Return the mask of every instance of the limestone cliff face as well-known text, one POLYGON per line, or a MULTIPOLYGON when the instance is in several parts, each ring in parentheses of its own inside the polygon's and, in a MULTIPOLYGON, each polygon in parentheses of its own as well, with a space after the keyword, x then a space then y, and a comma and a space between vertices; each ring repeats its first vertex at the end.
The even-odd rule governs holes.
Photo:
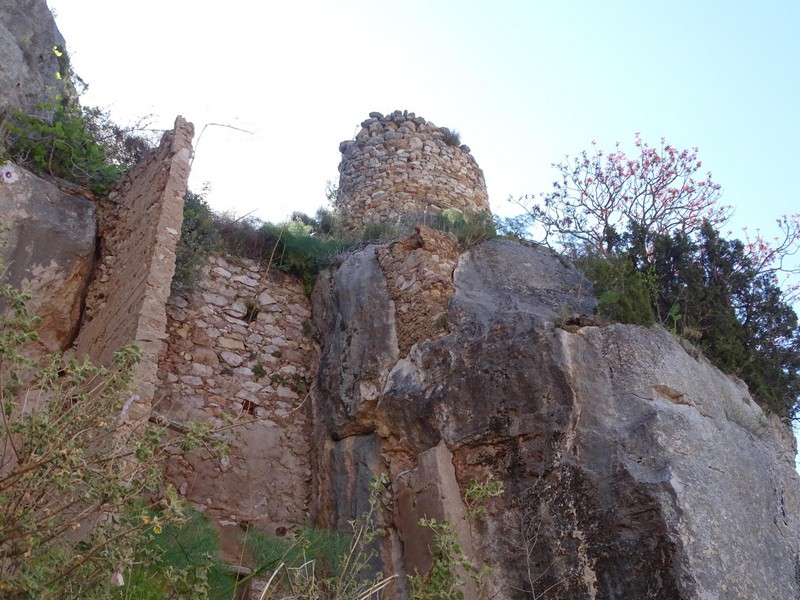
POLYGON ((54 102, 59 95, 73 97, 75 93, 66 72, 67 58, 64 52, 60 57, 53 51, 54 45, 64 51, 65 40, 58 30, 45 0, 0 0, 0 97, 0 113, 8 108, 20 110, 29 113, 37 111, 37 104, 54 102), (58 79, 57 73, 63 76, 58 79))
POLYGON ((18 288, 28 287, 33 295, 28 307, 42 318, 38 346, 43 353, 63 350, 71 343, 77 332, 81 315, 81 305, 92 270, 94 257, 96 228, 94 203, 81 197, 68 195, 52 184, 19 168, 19 180, 12 184, 0 184, 0 224, 4 229, 0 234, 0 254, 6 266, 3 282, 18 288))
POLYGON ((549 252, 501 241, 486 242, 454 260, 445 318, 421 295, 417 306, 405 306, 393 289, 413 285, 448 260, 443 249, 455 242, 423 229, 413 241, 364 248, 325 277, 315 291, 315 324, 321 334, 320 368, 313 398, 316 451, 314 495, 319 523, 340 526, 365 506, 370 476, 388 472, 393 496, 382 560, 385 571, 412 572, 430 565, 427 534, 416 523, 422 516, 455 522, 464 548, 493 569, 487 584, 488 597, 511 598, 575 598, 781 598, 799 598, 800 492, 791 434, 756 407, 743 384, 723 374, 660 327, 574 325, 570 315, 593 312, 587 281, 549 252), (467 517, 463 498, 470 479, 484 480, 490 472, 504 483, 505 494, 489 502, 484 517, 467 517), (443 326, 407 328, 409 310, 435 320, 443 326))
MULTIPOLYGON (((37 349, 43 353, 66 349, 77 333, 85 289, 91 274, 95 249, 96 225, 95 204, 84 198, 64 193, 53 184, 19 168, 20 179, 12 184, 0 185, 0 256, 5 264, 3 283, 30 288, 32 297, 29 307, 43 319, 37 349)), ((59 58, 53 50, 55 45, 63 50, 65 43, 44 0, 0 0, 0 124, 8 113, 17 110, 27 113, 41 112, 36 106, 74 93, 68 78, 58 79, 55 74, 66 70, 66 53, 59 58)), ((0 156, 4 141, 0 135, 0 156)))

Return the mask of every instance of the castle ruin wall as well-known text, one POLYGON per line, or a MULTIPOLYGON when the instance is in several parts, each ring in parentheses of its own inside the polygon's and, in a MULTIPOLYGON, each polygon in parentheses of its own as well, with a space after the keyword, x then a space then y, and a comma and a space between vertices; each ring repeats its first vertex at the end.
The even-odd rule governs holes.
POLYGON ((144 353, 135 373, 135 386, 140 400, 130 414, 133 419, 148 417, 155 386, 158 355, 165 335, 167 321, 165 308, 175 267, 175 251, 182 226, 184 197, 187 186, 192 152, 193 125, 178 116, 174 129, 164 135, 157 150, 138 163, 120 188, 110 197, 108 205, 101 209, 101 257, 87 295, 83 322, 72 350, 80 357, 87 356, 96 364, 111 365, 115 351, 129 342, 134 341, 144 353))
POLYGON ((387 116, 374 112, 361 125, 361 129, 354 140, 341 142, 340 147, 342 157, 339 167, 340 178, 336 205, 345 230, 353 232, 361 230, 371 223, 398 221, 408 217, 423 223, 425 215, 438 213, 447 209, 454 209, 464 212, 490 212, 487 189, 483 173, 466 145, 458 145, 453 133, 407 111, 396 111, 387 116))

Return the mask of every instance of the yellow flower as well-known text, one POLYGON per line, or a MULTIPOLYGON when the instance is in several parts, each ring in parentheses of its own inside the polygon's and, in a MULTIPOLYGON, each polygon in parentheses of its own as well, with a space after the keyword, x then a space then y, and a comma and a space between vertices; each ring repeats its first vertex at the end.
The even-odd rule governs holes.
POLYGON ((143 514, 142 519, 144 525, 148 525, 150 522, 150 517, 146 515, 144 515, 143 514))

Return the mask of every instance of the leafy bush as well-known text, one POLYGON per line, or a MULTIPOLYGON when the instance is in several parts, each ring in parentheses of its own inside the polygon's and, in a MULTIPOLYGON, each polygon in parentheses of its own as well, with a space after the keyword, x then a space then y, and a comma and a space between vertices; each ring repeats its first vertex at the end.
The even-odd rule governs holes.
MULTIPOLYGON (((461 547, 455 526, 452 522, 421 518, 418 524, 432 533, 433 545, 430 549, 432 557, 432 565, 425 574, 416 573, 409 576, 410 600, 464 599, 465 595, 463 590, 464 582, 460 576, 459 571, 467 575, 475 584, 478 598, 485 598, 485 578, 492 570, 486 565, 478 566, 466 555, 461 547)), ((470 480, 464 495, 464 501, 468 517, 473 519, 485 515, 485 503, 492 498, 500 496, 505 492, 503 482, 495 479, 492 473, 488 473, 484 482, 474 478, 470 480)))
POLYGON ((626 257, 585 259, 578 264, 584 274, 592 281, 595 293, 598 299, 598 310, 601 317, 607 321, 636 324, 648 326, 655 321, 650 299, 650 292, 645 275, 636 269, 635 264, 626 257))
POLYGON ((800 329, 797 316, 777 285, 774 274, 761 272, 739 240, 724 240, 708 221, 693 240, 681 232, 670 235, 651 235, 649 250, 634 231, 616 241, 619 254, 613 256, 585 258, 577 263, 594 284, 601 315, 608 320, 646 325, 656 320, 676 334, 692 340, 720 370, 737 375, 747 383, 754 398, 765 408, 787 420, 795 419, 800 403, 800 329))
POLYGON ((126 174, 129 169, 153 144, 147 138, 114 124, 106 113, 97 108, 83 108, 67 105, 41 106, 45 117, 15 112, 2 123, 2 137, 9 156, 19 163, 35 171, 55 176, 88 188, 94 193, 104 195, 126 174))
MULTIPOLYGON (((131 389, 133 368, 141 354, 132 344, 119 350, 112 368, 97 367, 86 361, 66 360, 52 355, 39 360, 29 358, 26 344, 37 339, 38 319, 25 308, 30 294, 3 284, 0 293, 5 309, 0 316, 0 501, 0 590, 2 597, 32 597, 44 599, 114 597, 137 564, 161 561, 157 540, 166 526, 183 520, 183 508, 175 490, 163 483, 161 462, 168 457, 167 446, 174 443, 185 450, 200 442, 210 448, 217 445, 206 428, 189 426, 187 434, 169 438, 162 427, 126 418, 137 398, 131 389)), ((176 579, 189 577, 173 570, 176 579)))
POLYGON ((462 589, 464 582, 458 575, 459 568, 471 575, 479 575, 471 561, 464 553, 458 541, 458 536, 452 523, 446 521, 442 522, 432 519, 420 519, 419 525, 433 532, 433 545, 431 549, 433 561, 430 569, 423 575, 417 574, 409 577, 410 591, 409 597, 413 600, 465 599, 462 589))
POLYGON ((265 224, 262 228, 262 232, 276 240, 269 258, 269 263, 276 268, 281 271, 293 274, 302 278, 307 292, 310 293, 319 271, 328 266, 333 255, 351 246, 353 242, 349 240, 320 235, 314 235, 298 221, 292 221, 282 225, 265 224))
POLYGON ((190 293, 201 279, 203 269, 210 253, 216 251, 250 259, 282 272, 297 276, 303 281, 306 292, 310 294, 319 272, 330 265, 335 257, 358 243, 389 240, 413 233, 415 225, 422 224, 455 234, 463 248, 468 248, 482 241, 496 237, 495 225, 490 214, 483 212, 463 212, 451 209, 438 213, 410 215, 396 221, 371 223, 355 236, 342 232, 335 215, 328 209, 320 208, 314 217, 298 212, 293 213, 289 221, 279 224, 268 223, 252 217, 233 218, 227 215, 214 213, 206 203, 203 194, 189 191, 185 197, 183 226, 176 253, 176 267, 172 287, 173 293, 190 293))
POLYGON ((247 217, 237 219, 215 213, 209 208, 202 195, 188 191, 185 198, 183 226, 176 253, 176 269, 172 287, 173 293, 189 293, 194 289, 200 279, 209 254, 213 251, 219 251, 259 262, 277 270, 295 275, 302 279, 308 293, 310 293, 318 272, 330 264, 332 257, 353 244, 352 240, 322 233, 333 228, 331 215, 322 208, 317 213, 317 220, 300 213, 295 213, 292 220, 282 224, 274 224, 247 217))
POLYGON ((201 279, 204 267, 210 253, 217 246, 219 233, 214 221, 214 217, 202 194, 198 194, 188 190, 184 198, 183 221, 180 238, 176 248, 176 257, 175 272, 171 287, 173 293, 180 294, 187 294, 193 291, 201 279))
POLYGON ((655 274, 658 292, 653 304, 657 315, 679 334, 693 338, 709 359, 723 371, 735 374, 745 381, 754 397, 762 406, 788 420, 796 416, 800 399, 800 330, 796 313, 785 300, 773 274, 762 272, 747 251, 743 243, 737 240, 726 240, 707 222, 694 242, 683 234, 656 237, 652 256, 636 255, 637 261, 655 274))
POLYGON ((115 164, 124 165, 127 169, 134 165, 153 149, 158 140, 147 130, 143 119, 131 126, 123 127, 113 121, 109 113, 97 107, 82 107, 83 122, 89 136, 96 144, 105 150, 108 160, 115 164))

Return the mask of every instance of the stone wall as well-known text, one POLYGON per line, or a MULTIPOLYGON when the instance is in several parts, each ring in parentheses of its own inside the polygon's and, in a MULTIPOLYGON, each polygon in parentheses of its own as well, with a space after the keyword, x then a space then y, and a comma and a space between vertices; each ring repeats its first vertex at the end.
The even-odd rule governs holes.
POLYGON ((137 368, 136 387, 140 400, 131 414, 134 419, 148 415, 153 395, 158 355, 166 330, 166 314, 165 309, 175 265, 175 251, 183 219, 183 198, 186 190, 192 152, 193 126, 178 116, 173 131, 165 134, 158 149, 137 164, 124 183, 101 208, 101 256, 87 296, 84 320, 74 346, 77 356, 88 355, 95 363, 108 364, 112 361, 114 352, 132 340, 143 350, 144 358, 137 368))
POLYGON ((310 334, 310 303, 299 280, 280 273, 268 272, 253 261, 213 255, 198 290, 187 297, 173 296, 167 304, 168 336, 159 366, 159 386, 155 411, 176 422, 200 421, 222 426, 227 415, 240 424, 229 430, 231 456, 220 461, 201 451, 179 456, 168 466, 168 477, 185 497, 207 512, 220 527, 229 559, 239 561, 237 538, 250 523, 267 533, 280 535, 308 521, 311 439, 306 400, 317 361, 318 349, 310 334))
POLYGON ((454 292, 452 276, 460 255, 459 244, 455 236, 423 226, 417 226, 415 234, 376 249, 377 258, 385 275, 387 287, 394 309, 399 351, 401 356, 405 356, 415 343, 436 337, 449 331, 450 326, 447 314, 447 306, 454 292))
POLYGON ((470 212, 490 211, 484 175, 466 145, 449 145, 448 140, 448 129, 438 127, 413 113, 396 111, 386 116, 374 111, 362 124, 362 128, 353 141, 345 141, 340 144, 342 158, 339 167, 340 177, 337 204, 344 226, 349 231, 356 231, 373 222, 396 221, 405 216, 411 216, 423 223, 425 214, 437 213, 449 208, 470 212))

